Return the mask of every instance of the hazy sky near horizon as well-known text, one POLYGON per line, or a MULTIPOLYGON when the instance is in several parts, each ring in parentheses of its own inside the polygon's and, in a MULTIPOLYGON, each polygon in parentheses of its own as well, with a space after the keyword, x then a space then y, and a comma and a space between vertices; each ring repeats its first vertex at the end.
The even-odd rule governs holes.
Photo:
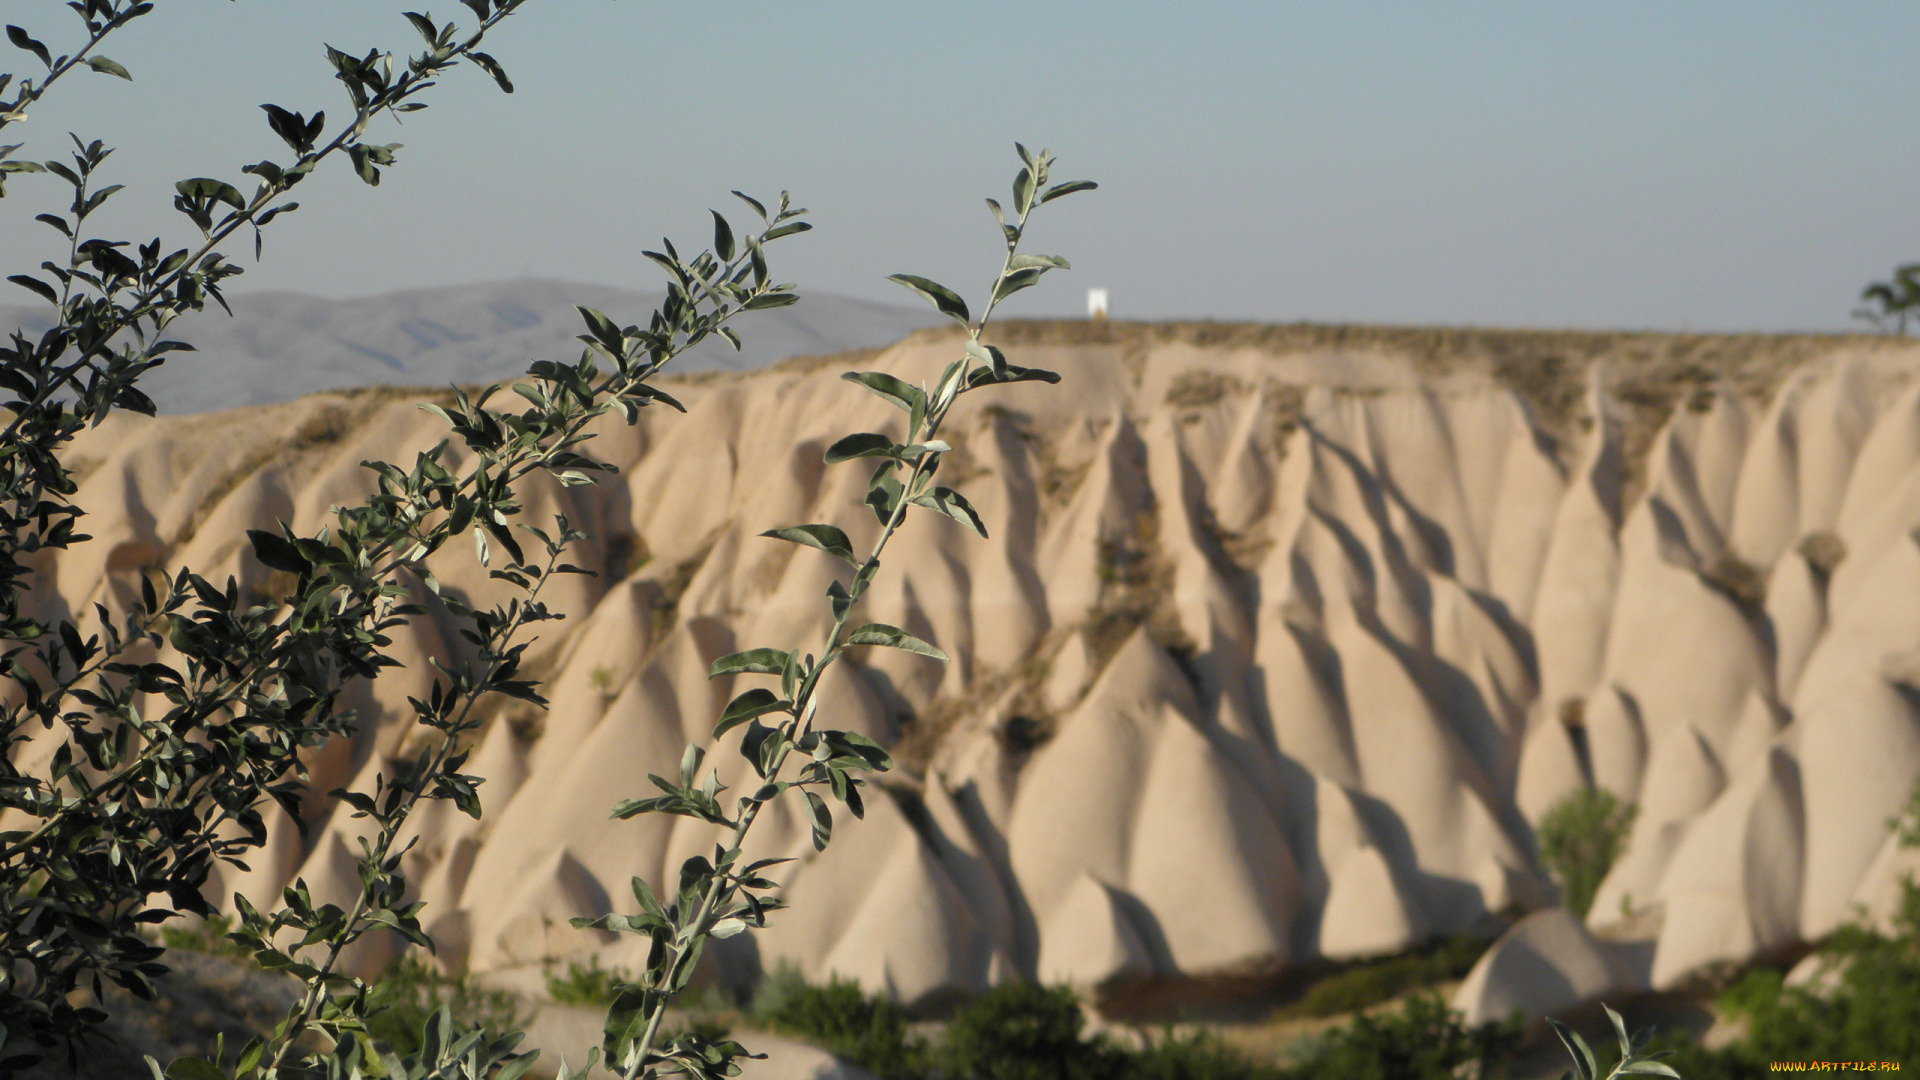
MULTIPOLYGON (((816 231, 773 248, 776 274, 807 289, 917 304, 883 276, 915 271, 977 296, 997 262, 997 237, 980 198, 1005 195, 1016 138, 1059 155, 1059 178, 1094 178, 1103 188, 1047 207, 1033 231, 1033 249, 1069 256, 1076 268, 1017 299, 1012 314, 1080 314, 1087 286, 1108 287, 1117 317, 1720 330, 1846 329, 1861 286, 1920 254, 1920 137, 1899 111, 1920 97, 1920 5, 1889 2, 1327 3, 753 3, 736 0, 672 6, 633 0, 533 0, 490 41, 518 88, 508 97, 473 69, 455 71, 398 130, 384 124, 372 138, 407 144, 378 190, 359 184, 341 161, 296 192, 303 209, 269 227, 264 260, 234 286, 340 296, 529 275, 652 289, 658 276, 638 252, 668 234, 685 250, 707 242, 709 206, 739 219, 729 188, 772 198, 784 187, 811 209, 816 231)), ((172 180, 210 174, 252 188, 240 165, 287 154, 257 105, 346 112, 319 43, 354 51, 419 46, 396 0, 163 0, 102 50, 133 70, 134 83, 79 72, 6 138, 40 158, 59 152, 68 130, 118 146, 109 180, 129 184, 102 215, 102 234, 187 238, 170 206, 172 180)), ((0 205, 0 242, 9 270, 53 254, 51 233, 30 218, 60 202, 56 180, 21 176, 0 205)), ((4 0, 4 18, 68 48, 77 22, 57 0, 4 0)), ((35 62, 1 44, 0 69, 25 74, 35 62)), ((410 6, 471 22, 454 0, 410 6)))

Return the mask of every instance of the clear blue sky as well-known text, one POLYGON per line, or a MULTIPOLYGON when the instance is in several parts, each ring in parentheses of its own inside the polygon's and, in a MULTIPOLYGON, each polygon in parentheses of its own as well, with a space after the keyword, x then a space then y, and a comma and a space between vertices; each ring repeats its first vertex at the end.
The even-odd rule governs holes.
MULTIPOLYGON (((1021 314, 1078 313, 1087 286, 1109 287, 1118 316, 1680 329, 1846 329, 1860 287, 1920 253, 1920 132, 1907 112, 1920 98, 1920 4, 1887 2, 1327 3, 650 3, 643 0, 532 0, 491 46, 519 85, 509 98, 472 70, 457 71, 390 140, 408 144, 377 191, 338 170, 301 190, 302 211, 275 225, 244 285, 346 295, 530 274, 650 288, 655 278, 637 252, 664 233, 697 245, 731 187, 769 196, 786 187, 813 210, 817 231, 776 248, 776 271, 807 288, 910 303, 883 275, 918 271, 975 294, 997 256, 981 197, 1001 194, 1013 168, 1012 141, 1053 148, 1067 175, 1102 183, 1040 218, 1036 248, 1069 256, 1077 269, 1022 297, 1021 314)), ((58 150, 67 129, 119 145, 117 217, 129 232, 175 229, 170 181, 197 174, 240 180, 239 165, 284 152, 256 105, 341 111, 319 42, 354 50, 417 45, 394 0, 163 0, 105 51, 132 69, 136 82, 78 77, 20 128, 39 157, 58 150)), ((0 251, 40 254, 32 216, 57 196, 49 182, 23 181, 0 207, 0 251)), ((3 0, 4 20, 62 36, 72 18, 57 0, 3 0)), ((433 15, 469 17, 453 0, 436 0, 433 15)), ((0 70, 28 71, 10 48, 0 70)))

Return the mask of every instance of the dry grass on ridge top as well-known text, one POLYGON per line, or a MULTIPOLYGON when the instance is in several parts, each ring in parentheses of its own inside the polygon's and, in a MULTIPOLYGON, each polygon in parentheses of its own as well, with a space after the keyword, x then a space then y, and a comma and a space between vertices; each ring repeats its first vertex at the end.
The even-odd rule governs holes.
MULTIPOLYGON (((1683 390, 1707 389, 1718 382, 1746 395, 1766 396, 1787 371, 1841 347, 1894 351, 1914 344, 1910 340, 1875 334, 1729 334, 1292 323, 1279 324, 1196 321, 1142 322, 1067 320, 1014 320, 997 324, 989 336, 1005 345, 1110 346, 1127 351, 1176 345, 1209 349, 1251 349, 1278 355, 1319 351, 1374 351, 1406 358, 1426 377, 1482 370, 1531 404, 1548 424, 1575 409, 1586 372, 1599 359, 1612 361, 1615 394, 1628 402, 1671 405, 1683 390)), ((955 333, 944 329, 919 334, 955 333)))
MULTIPOLYGON (((1915 349, 1915 340, 1873 333, 1716 333, 1518 329, 1478 327, 1188 321, 1009 320, 995 323, 986 337, 1004 347, 1110 348, 1137 377, 1149 350, 1172 348, 1264 353, 1276 359, 1307 354, 1368 354, 1404 361, 1421 380, 1464 379, 1499 386, 1523 400, 1542 434, 1559 447, 1572 446, 1594 421, 1583 402, 1596 365, 1604 364, 1599 380, 1621 424, 1619 438, 1627 469, 1623 485, 1627 503, 1637 492, 1638 473, 1656 435, 1677 408, 1707 411, 1718 393, 1731 393, 1763 408, 1792 371, 1841 351, 1878 358, 1915 349)), ((838 363, 858 363, 878 350, 839 355, 800 357, 775 365, 775 369, 809 371, 838 363)), ((957 327, 919 330, 907 340, 929 342, 958 337, 957 327)), ((1298 412, 1300 386, 1275 384, 1268 391, 1294 395, 1291 401, 1275 401, 1280 410, 1298 412)), ((1191 387, 1210 400, 1222 396, 1221 388, 1191 387)), ((1168 405, 1205 404, 1210 401, 1185 402, 1170 395, 1168 405)), ((1355 393, 1377 392, 1377 387, 1347 387, 1355 393)), ((1246 389, 1227 379, 1226 393, 1246 389)))
MULTIPOLYGON (((996 321, 986 337, 1006 347, 1114 347, 1123 361, 1139 362, 1149 349, 1168 347, 1261 351, 1277 357, 1310 352, 1372 352, 1406 360, 1423 378, 1479 373, 1526 401, 1537 421, 1552 434, 1563 437, 1576 423, 1589 370, 1597 361, 1607 360, 1609 394, 1629 410, 1664 416, 1680 402, 1703 408, 1718 387, 1752 398, 1767 398, 1789 371, 1842 348, 1885 354, 1914 347, 1915 340, 1872 333, 1698 333, 1517 329, 1475 327, 1189 321, 1039 320, 996 321)), ((886 350, 868 348, 790 357, 760 370, 663 371, 661 381, 692 386, 756 377, 761 371, 805 372, 868 362, 886 350)), ((393 386, 321 391, 346 398, 356 413, 396 399, 442 400, 451 396, 446 387, 393 386)), ((931 342, 960 335, 956 327, 918 330, 905 340, 931 342)))
MULTIPOLYGON (((1372 352, 1405 359, 1421 377, 1481 373, 1526 401, 1539 422, 1555 435, 1564 434, 1576 421, 1589 370, 1602 359, 1608 362, 1607 380, 1612 397, 1630 409, 1664 415, 1683 402, 1702 409, 1718 387, 1758 400, 1769 397, 1789 371, 1842 348, 1880 354, 1912 348, 1914 340, 1871 333, 1706 333, 1517 329, 1474 327, 1188 321, 1007 320, 995 323, 986 337, 1003 346, 1102 347, 1117 349, 1123 360, 1143 357, 1149 349, 1169 347, 1266 352, 1276 357, 1311 352, 1372 352)), ((774 365, 772 370, 806 371, 869 359, 881 350, 795 357, 774 365)), ((907 340, 929 341, 960 335, 956 327, 919 330, 907 340)), ((750 377, 752 372, 706 372, 677 377, 690 381, 750 377)))

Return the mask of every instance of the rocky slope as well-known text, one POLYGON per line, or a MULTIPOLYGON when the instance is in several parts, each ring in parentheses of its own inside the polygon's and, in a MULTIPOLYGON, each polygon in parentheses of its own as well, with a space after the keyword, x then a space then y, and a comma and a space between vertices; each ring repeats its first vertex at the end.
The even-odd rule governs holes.
MULTIPOLYGON (((723 978, 786 960, 928 1004, 1018 975, 1118 988, 1271 974, 1326 960, 1382 953, 1554 901, 1528 823, 1588 780, 1640 805, 1628 852, 1603 887, 1590 924, 1610 937, 1644 941, 1655 986, 1825 935, 1861 904, 1883 911, 1900 867, 1886 825, 1920 770, 1920 348, 1886 340, 1192 325, 1012 324, 997 334, 1016 362, 1060 370, 1062 386, 1024 384, 967 399, 949 436, 961 452, 947 465, 994 531, 987 543, 940 519, 916 520, 896 543, 870 612, 944 646, 952 666, 876 650, 831 684, 832 722, 890 741, 908 766, 815 858, 793 813, 764 814, 754 847, 799 856, 776 927, 730 940, 711 966, 723 978)), ((870 537, 862 468, 819 463, 829 440, 894 422, 889 407, 836 378, 849 365, 928 380, 958 348, 953 335, 926 331, 877 356, 691 380, 675 389, 691 414, 656 411, 594 444, 623 471, 599 489, 541 490, 528 511, 586 522, 602 578, 567 578, 558 603, 575 615, 537 647, 554 707, 545 717, 503 711, 475 753, 488 813, 477 825, 440 804, 422 816, 410 866, 444 957, 495 972, 591 950, 632 966, 636 945, 570 929, 567 919, 627 906, 630 875, 659 880, 714 837, 689 819, 609 821, 606 812, 708 730, 731 688, 706 680, 706 662, 730 649, 819 640, 828 560, 754 535, 773 526, 825 520, 870 537)), ((305 532, 369 488, 361 458, 404 460, 441 437, 432 415, 371 392, 189 418, 115 419, 77 445, 93 543, 40 573, 35 594, 51 610, 121 602, 144 568, 182 564, 258 586, 268 573, 240 548, 241 529, 283 518, 305 532)), ((445 643, 425 619, 396 644, 406 664, 359 695, 379 723, 314 758, 314 787, 363 786, 411 737, 396 721, 445 643)), ((260 894, 300 875, 324 898, 352 889, 353 822, 318 805, 310 840, 279 818, 264 852, 218 886, 260 894)), ((440 579, 484 597, 485 577, 464 552, 443 555, 440 579)))

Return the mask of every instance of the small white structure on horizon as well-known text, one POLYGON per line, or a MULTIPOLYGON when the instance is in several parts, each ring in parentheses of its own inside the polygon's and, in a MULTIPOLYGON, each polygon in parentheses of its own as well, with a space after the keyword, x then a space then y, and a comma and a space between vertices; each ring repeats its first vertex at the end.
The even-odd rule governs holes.
POLYGON ((1087 314, 1089 319, 1102 320, 1108 318, 1109 304, 1108 290, 1104 288, 1089 288, 1087 292, 1087 314))

